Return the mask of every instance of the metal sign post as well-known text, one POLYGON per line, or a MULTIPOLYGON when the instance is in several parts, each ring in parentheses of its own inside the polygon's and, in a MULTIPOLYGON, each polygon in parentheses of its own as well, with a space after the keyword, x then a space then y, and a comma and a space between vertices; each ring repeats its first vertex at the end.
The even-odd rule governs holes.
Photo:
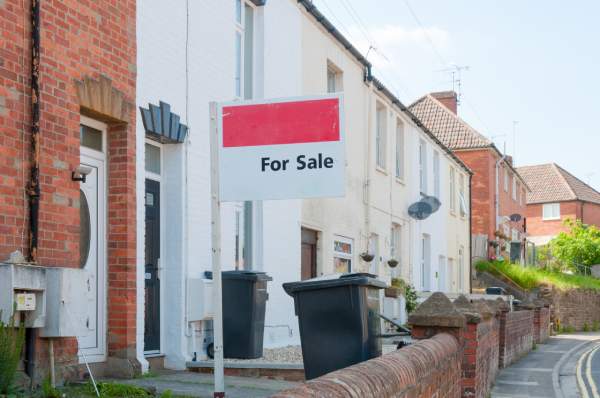
POLYGON ((220 210, 219 177, 219 161, 218 157, 219 153, 219 132, 217 114, 218 107, 216 102, 210 102, 210 120, 211 180, 211 215, 212 231, 211 235, 212 253, 213 296, 214 314, 213 322, 214 352, 214 398, 225 398, 224 375, 223 334, 222 293, 221 260, 221 227, 220 210))

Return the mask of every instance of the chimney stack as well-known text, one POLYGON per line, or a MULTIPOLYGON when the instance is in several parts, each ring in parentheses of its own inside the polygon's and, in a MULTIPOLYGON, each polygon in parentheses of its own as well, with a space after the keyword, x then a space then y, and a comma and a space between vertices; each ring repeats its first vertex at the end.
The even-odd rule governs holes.
POLYGON ((456 92, 452 91, 445 91, 432 93, 430 95, 435 98, 439 101, 448 109, 454 114, 457 115, 457 96, 456 92))

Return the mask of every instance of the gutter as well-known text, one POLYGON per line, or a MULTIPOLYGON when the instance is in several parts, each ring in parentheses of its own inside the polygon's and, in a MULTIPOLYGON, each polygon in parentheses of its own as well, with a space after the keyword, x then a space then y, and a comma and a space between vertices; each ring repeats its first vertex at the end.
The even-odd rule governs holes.
POLYGON ((40 97, 39 86, 40 43, 40 0, 32 0, 31 10, 32 46, 31 94, 32 117, 31 132, 32 155, 30 173, 30 180, 26 190, 29 200, 29 247, 28 260, 33 263, 37 263, 38 235, 39 207, 40 196, 39 171, 40 148, 39 137, 40 115, 40 106, 39 101, 40 97))

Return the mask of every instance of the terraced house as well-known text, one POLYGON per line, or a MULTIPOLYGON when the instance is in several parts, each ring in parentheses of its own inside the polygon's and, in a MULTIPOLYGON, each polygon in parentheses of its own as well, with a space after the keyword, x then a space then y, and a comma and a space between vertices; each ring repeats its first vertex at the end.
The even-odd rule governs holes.
POLYGON ((501 152, 492 141, 474 129, 457 115, 457 96, 455 92, 439 92, 425 95, 408 107, 419 119, 473 171, 471 197, 472 219, 471 232, 473 236, 473 257, 494 257, 502 254, 507 255, 514 261, 524 261, 526 238, 525 230, 526 196, 529 189, 527 184, 513 165, 512 157, 501 152))

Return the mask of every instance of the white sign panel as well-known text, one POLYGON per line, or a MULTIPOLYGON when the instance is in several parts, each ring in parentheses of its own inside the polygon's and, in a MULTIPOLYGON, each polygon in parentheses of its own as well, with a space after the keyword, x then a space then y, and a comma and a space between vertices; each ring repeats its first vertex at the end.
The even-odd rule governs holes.
POLYGON ((219 140, 218 144, 220 201, 234 201, 345 196, 345 166, 344 133, 341 111, 343 107, 341 95, 335 95, 263 101, 237 102, 219 105, 218 112, 219 140))

